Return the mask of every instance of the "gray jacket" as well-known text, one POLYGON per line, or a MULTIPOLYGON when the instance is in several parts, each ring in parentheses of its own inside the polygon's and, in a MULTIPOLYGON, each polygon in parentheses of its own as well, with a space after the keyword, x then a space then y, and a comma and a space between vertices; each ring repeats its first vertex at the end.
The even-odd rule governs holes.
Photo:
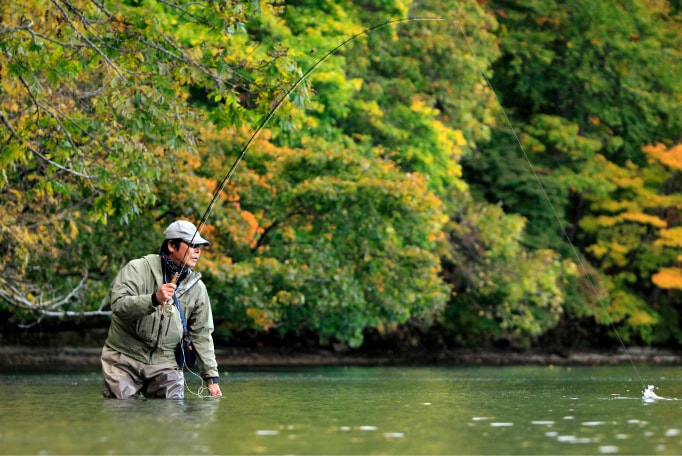
MULTIPOLYGON (((179 313, 177 309, 170 318, 163 316, 152 303, 152 295, 164 283, 161 259, 158 254, 151 254, 139 259, 133 260, 124 266, 113 281, 110 291, 112 314, 111 324, 105 344, 115 350, 141 362, 150 364, 175 363, 175 351, 181 339, 183 329, 179 313)), ((212 313, 208 294, 199 272, 191 271, 180 283, 176 291, 176 295, 186 318, 189 336, 195 347, 198 368, 202 377, 219 377, 212 336, 214 328, 212 313)))

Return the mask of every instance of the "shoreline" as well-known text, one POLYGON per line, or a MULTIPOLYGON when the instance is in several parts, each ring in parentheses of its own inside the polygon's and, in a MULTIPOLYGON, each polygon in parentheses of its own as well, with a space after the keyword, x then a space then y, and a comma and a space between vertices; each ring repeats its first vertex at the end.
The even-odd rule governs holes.
MULTIPOLYGON (((237 368, 341 366, 501 366, 524 365, 569 366, 615 365, 633 363, 638 364, 682 365, 682 352, 674 350, 636 347, 611 351, 577 351, 565 354, 547 353, 535 350, 457 349, 426 353, 422 351, 409 353, 346 351, 340 353, 323 349, 297 350, 293 348, 269 348, 216 348, 216 356, 221 369, 237 368)), ((99 368, 101 347, 38 347, 12 345, 0 347, 0 371, 69 368, 99 368)))

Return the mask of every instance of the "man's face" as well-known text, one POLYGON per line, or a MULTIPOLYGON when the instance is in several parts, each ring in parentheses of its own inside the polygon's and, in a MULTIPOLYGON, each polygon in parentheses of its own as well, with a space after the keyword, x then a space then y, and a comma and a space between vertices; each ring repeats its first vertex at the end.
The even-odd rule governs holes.
POLYGON ((170 253, 169 257, 178 265, 183 265, 190 268, 194 268, 200 256, 202 245, 196 245, 193 247, 188 243, 182 240, 177 248, 169 243, 168 246, 170 253))

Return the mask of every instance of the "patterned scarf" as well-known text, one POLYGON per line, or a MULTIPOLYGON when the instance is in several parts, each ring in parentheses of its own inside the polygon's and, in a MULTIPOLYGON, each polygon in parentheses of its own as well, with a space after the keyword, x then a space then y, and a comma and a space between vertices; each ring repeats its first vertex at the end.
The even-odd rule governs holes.
POLYGON ((190 268, 186 267, 182 267, 174 262, 168 255, 162 252, 160 255, 162 260, 162 264, 164 273, 164 282, 168 283, 173 276, 177 273, 179 273, 179 277, 177 283, 175 284, 179 284, 181 280, 185 278, 190 271, 190 268))

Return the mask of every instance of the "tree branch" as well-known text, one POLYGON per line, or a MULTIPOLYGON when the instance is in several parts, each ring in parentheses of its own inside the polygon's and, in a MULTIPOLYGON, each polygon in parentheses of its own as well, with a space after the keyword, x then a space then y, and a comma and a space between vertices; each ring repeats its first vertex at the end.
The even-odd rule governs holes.
MULTIPOLYGON (((128 82, 124 75, 122 70, 110 60, 106 54, 96 45, 85 36, 85 35, 78 31, 78 29, 71 19, 68 13, 64 10, 62 6, 58 4, 56 0, 52 0, 52 2, 61 13, 76 35, 86 43, 92 49, 116 72, 119 77, 128 82)), ((67 2, 64 2, 72 9, 76 9, 67 2)))
POLYGON ((159 2, 168 6, 171 8, 176 9, 182 12, 182 14, 192 18, 198 23, 208 26, 213 26, 210 22, 191 13, 186 9, 181 6, 166 0, 158 0, 159 2))
POLYGON ((87 271, 76 287, 75 287, 65 296, 48 299, 44 299, 44 295, 42 292, 34 299, 29 298, 26 293, 7 283, 4 279, 0 279, 0 298, 4 300, 11 306, 37 313, 41 316, 58 317, 82 317, 110 315, 111 311, 104 311, 105 303, 103 302, 99 309, 91 311, 82 311, 58 310, 67 305, 72 301, 85 285, 88 279, 87 271))
POLYGON ((9 121, 5 115, 4 112, 0 111, 0 119, 10 131, 13 136, 20 142, 32 153, 53 166, 61 170, 74 175, 81 178, 86 179, 95 179, 95 176, 87 175, 76 171, 59 164, 51 160, 39 151, 34 148, 18 134, 9 121))
MULTIPOLYGON (((269 241, 269 234, 275 230, 279 227, 281 223, 277 220, 267 227, 266 227, 261 235, 258 239, 255 246, 250 250, 253 252, 257 251, 260 246, 266 245, 269 241)), ((284 223, 292 217, 300 215, 304 216, 307 213, 300 211, 296 211, 298 212, 293 212, 287 215, 285 219, 282 223, 284 223)))

